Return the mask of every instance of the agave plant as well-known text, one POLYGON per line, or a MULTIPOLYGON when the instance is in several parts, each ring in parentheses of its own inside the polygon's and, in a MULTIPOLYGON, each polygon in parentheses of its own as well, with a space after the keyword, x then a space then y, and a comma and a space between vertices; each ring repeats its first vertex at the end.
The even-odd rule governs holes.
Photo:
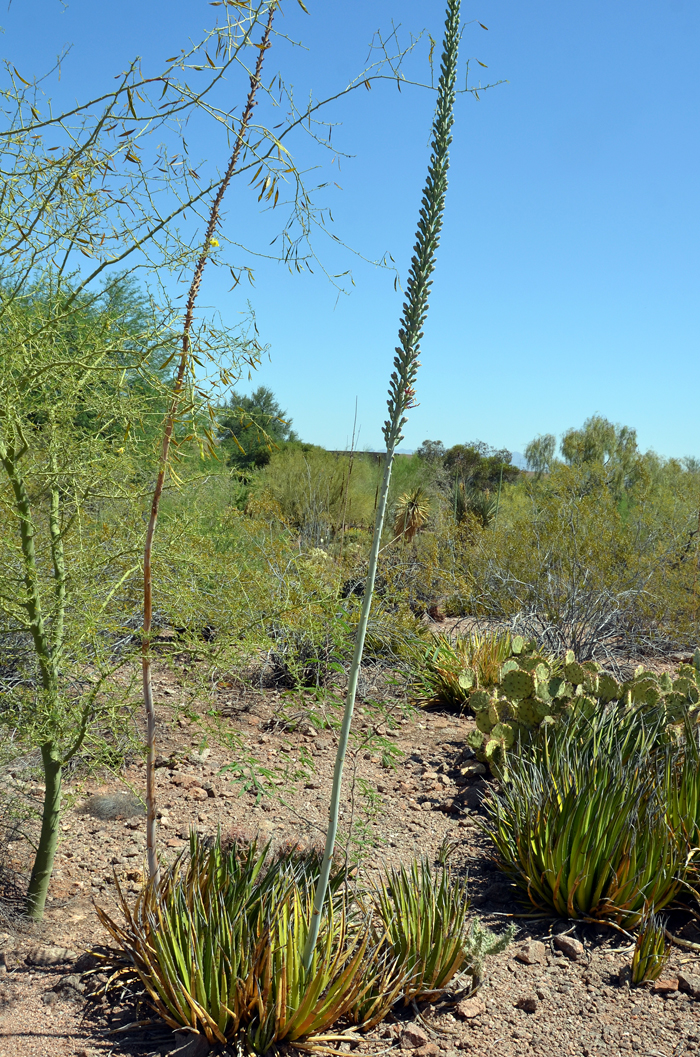
POLYGON ((636 986, 658 979, 663 971, 670 954, 670 946, 666 938, 666 922, 655 914, 652 908, 644 913, 636 940, 631 969, 631 983, 636 986))
POLYGON ((628 928, 636 926, 650 904, 661 910, 675 898, 681 887, 686 858, 668 823, 663 798, 662 768, 656 758, 638 750, 648 736, 637 730, 631 741, 621 722, 621 709, 610 709, 589 718, 576 713, 554 727, 545 727, 533 744, 512 762, 509 780, 501 795, 485 801, 489 817, 484 827, 494 844, 494 862, 521 887, 535 907, 569 918, 611 919, 628 928))
POLYGON ((209 849, 193 833, 188 864, 182 856, 158 878, 149 878, 132 909, 121 892, 117 890, 125 923, 120 926, 99 908, 100 920, 128 956, 155 1009, 169 1026, 202 1033, 210 1044, 242 1040, 250 1051, 263 1054, 274 1042, 290 1041, 328 1029, 375 985, 375 975, 381 970, 375 953, 368 948, 371 936, 368 924, 360 915, 350 913, 340 893, 339 874, 332 876, 329 899, 310 967, 305 969, 302 957, 313 910, 312 900, 320 856, 313 861, 293 850, 271 859, 268 847, 234 845, 229 853, 223 853, 218 841, 209 849))

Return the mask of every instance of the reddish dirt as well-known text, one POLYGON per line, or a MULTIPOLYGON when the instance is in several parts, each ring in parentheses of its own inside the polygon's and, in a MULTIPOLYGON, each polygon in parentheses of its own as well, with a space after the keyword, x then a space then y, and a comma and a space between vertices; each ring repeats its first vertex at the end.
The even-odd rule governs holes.
MULTIPOLYGON (((455 770, 471 721, 445 712, 410 712, 379 679, 369 690, 395 708, 395 729, 367 703, 358 704, 357 726, 373 730, 397 751, 395 766, 386 766, 381 745, 360 746, 348 767, 373 795, 374 803, 355 798, 356 835, 365 857, 360 866, 406 862, 419 853, 434 859, 451 844, 450 865, 469 872, 474 912, 497 932, 513 920, 520 932, 507 952, 489 961, 481 987, 473 1002, 459 1005, 459 981, 453 998, 434 1008, 402 1010, 361 1041, 344 1043, 340 1048, 369 1054, 414 1049, 420 1057, 456 1056, 456 1050, 514 1057, 521 1054, 591 1057, 636 1053, 653 1057, 680 1057, 700 1050, 700 953, 675 950, 664 976, 671 981, 663 990, 629 989, 623 973, 631 958, 626 939, 609 930, 523 917, 502 877, 491 866, 480 830, 477 788, 483 779, 460 776, 455 770), (574 959, 554 947, 553 936, 566 930, 583 945, 574 959), (531 938, 544 941, 534 965, 517 957, 531 938)), ((318 842, 323 835, 335 752, 335 734, 307 723, 303 716, 322 714, 313 694, 283 695, 277 692, 244 690, 224 681, 217 690, 221 737, 212 734, 213 717, 187 702, 187 717, 180 707, 187 695, 180 679, 163 667, 156 676, 160 731, 159 807, 163 813, 159 836, 163 856, 174 856, 184 847, 189 825, 207 834, 232 829, 276 841, 318 842), (269 772, 277 797, 246 792, 221 768, 253 757, 269 772), (296 732, 281 730, 283 713, 301 716, 296 732), (239 747, 225 747, 225 735, 238 734, 239 747)), ((94 902, 116 915, 114 869, 128 892, 138 891, 145 849, 143 818, 96 819, 80 811, 89 795, 143 790, 143 767, 132 761, 120 778, 72 787, 78 798, 66 817, 45 919, 41 926, 0 929, 0 949, 5 951, 7 969, 0 963, 0 1057, 64 1057, 166 1054, 181 1044, 172 1033, 155 1025, 113 1032, 135 1018, 129 1002, 92 1003, 70 983, 56 991, 63 980, 82 986, 74 956, 108 940, 95 915, 94 902), (27 964, 27 954, 36 947, 67 948, 65 963, 48 967, 27 964)), ((689 941, 699 942, 700 932, 680 918, 671 924, 689 941)), ((27 870, 21 845, 10 849, 18 868, 27 870)), ((346 830, 351 809, 348 803, 343 814, 346 830)))

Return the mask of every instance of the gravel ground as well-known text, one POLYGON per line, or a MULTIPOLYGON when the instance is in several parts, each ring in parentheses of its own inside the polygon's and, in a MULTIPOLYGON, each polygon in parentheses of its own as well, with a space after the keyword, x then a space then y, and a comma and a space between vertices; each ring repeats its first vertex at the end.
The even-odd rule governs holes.
MULTIPOLYGON (((471 721, 441 712, 401 713, 397 700, 395 728, 367 703, 358 707, 357 726, 375 741, 359 748, 349 767, 365 796, 356 796, 353 816, 358 848, 365 852, 365 866, 409 861, 417 853, 435 857, 449 847, 451 866, 469 872, 473 910, 496 932, 513 920, 520 930, 509 951, 489 961, 482 985, 473 998, 458 990, 439 1006, 403 1009, 368 1037, 339 1046, 360 1053, 416 1052, 417 1057, 455 1056, 459 1050, 513 1057, 520 1054, 616 1057, 621 1054, 675 1057, 700 1051, 700 954, 676 948, 659 987, 630 989, 625 975, 631 956, 626 938, 606 928, 522 917, 509 887, 491 865, 478 823, 482 777, 462 752, 471 721), (395 768, 385 766, 388 747, 393 747, 395 768)), ((173 1052, 183 1041, 157 1025, 127 1027, 140 1014, 128 1000, 95 1001, 87 998, 82 952, 109 940, 96 917, 93 902, 116 914, 114 870, 128 893, 139 890, 145 850, 145 822, 127 792, 143 787, 143 768, 134 763, 116 780, 74 788, 76 802, 66 816, 44 923, 0 930, 0 1057, 76 1057, 131 1054, 137 1057, 173 1052), (121 818, 93 817, 98 815, 121 809, 121 818)), ((210 734, 207 748, 202 734, 213 721, 202 707, 199 717, 177 675, 159 670, 155 689, 161 702, 158 781, 161 849, 169 857, 183 849, 190 824, 205 833, 236 831, 276 841, 318 842, 323 833, 335 752, 333 732, 315 729, 304 717, 321 715, 315 696, 243 691, 222 680, 217 701, 222 733, 237 731, 240 747, 231 750, 210 734), (281 799, 245 791, 222 767, 254 759, 268 771, 281 799), (295 731, 284 730, 284 716, 300 719, 295 731)), ((700 940, 692 920, 676 914, 671 927, 692 943, 700 940)), ((11 866, 26 871, 25 849, 11 846, 11 866)), ((392 689, 376 684, 365 690, 392 702, 392 689)), ((349 799, 344 818, 346 829, 352 809, 349 799)))

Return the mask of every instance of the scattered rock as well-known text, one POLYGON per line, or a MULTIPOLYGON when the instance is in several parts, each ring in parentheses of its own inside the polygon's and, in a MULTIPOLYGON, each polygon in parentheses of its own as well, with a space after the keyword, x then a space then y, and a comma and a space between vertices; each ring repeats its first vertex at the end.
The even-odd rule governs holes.
POLYGON ((74 1001, 79 1001, 85 991, 85 984, 82 983, 80 976, 72 974, 60 979, 53 989, 63 1000, 74 1001))
POLYGON ((91 971, 104 965, 104 959, 90 951, 86 951, 77 958, 74 967, 77 973, 83 973, 91 971))
POLYGON ((683 971, 679 971, 678 976, 678 989, 694 998, 700 998, 700 975, 696 974, 687 973, 683 971))
POLYGON ((189 757, 190 761, 197 764, 203 764, 211 754, 211 749, 205 748, 200 752, 196 751, 190 752, 189 757))
POLYGON ((518 998, 515 1004, 516 1007, 530 1014, 535 1013, 539 1005, 539 999, 536 993, 532 992, 524 995, 518 998))
POLYGON ((185 1040, 168 1052, 168 1057, 203 1057, 211 1052, 211 1048, 204 1036, 198 1034, 196 1035, 188 1033, 186 1034, 178 1032, 175 1037, 185 1040))
POLYGON ((578 940, 573 937, 566 935, 554 935, 553 940, 554 946, 570 959, 575 961, 583 959, 585 952, 583 944, 578 940))
POLYGON ((454 1008, 455 1013, 460 1017, 468 1020, 473 1019, 486 1012, 486 1005, 480 997, 476 996, 471 998, 463 999, 456 1004, 454 1008))
POLYGON ((441 1053, 440 1049, 435 1042, 429 1041, 422 1046, 414 1050, 416 1057, 437 1057, 441 1053))
POLYGON ((482 801, 482 783, 476 785, 470 786, 456 796, 454 802, 456 806, 466 808, 472 810, 479 808, 482 801))
POLYGON ((482 763, 477 761, 473 761, 459 768, 459 772, 463 777, 468 778, 484 775, 487 773, 487 767, 482 763))
POLYGON ((663 994, 668 994, 676 992, 679 990, 679 978, 660 978, 655 981, 652 988, 654 993, 663 994))
POLYGON ((515 958, 519 961, 527 965, 546 964, 546 949, 544 943, 540 941, 535 940, 524 944, 515 954, 515 958))
POLYGON ((400 1038, 400 1045, 402 1049, 419 1049, 430 1041, 426 1032, 421 1028, 416 1025, 408 1025, 402 1032, 400 1038))
POLYGON ((75 962, 77 958, 77 953, 69 949, 57 947, 38 947, 28 951, 24 962, 28 965, 43 967, 75 962))

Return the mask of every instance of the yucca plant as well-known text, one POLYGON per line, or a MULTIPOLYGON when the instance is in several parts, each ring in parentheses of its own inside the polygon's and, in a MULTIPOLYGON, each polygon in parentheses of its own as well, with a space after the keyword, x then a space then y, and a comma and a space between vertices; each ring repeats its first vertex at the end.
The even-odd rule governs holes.
POLYGON ((469 903, 466 880, 458 880, 444 867, 435 874, 426 858, 411 864, 409 868, 402 866, 389 872, 386 878, 379 880, 372 894, 373 910, 384 932, 384 939, 392 954, 404 968, 406 979, 403 995, 406 1001, 419 996, 426 996, 445 987, 455 974, 463 969, 467 960, 466 943, 466 926, 469 903))
POLYGON ((670 955, 670 945, 667 941, 666 934, 666 922, 655 913, 652 908, 644 912, 636 940, 631 969, 631 981, 634 987, 657 980, 661 975, 670 955))
POLYGON ((412 689, 418 700, 460 708, 464 706, 473 690, 490 688, 498 682, 501 665, 511 655, 511 635, 507 632, 493 632, 482 634, 474 632, 466 636, 451 637, 443 634, 436 636, 436 643, 427 648, 414 646, 411 661, 414 673, 412 689))
POLYGON ((486 956, 503 951, 510 941, 514 930, 510 929, 498 937, 475 922, 468 926, 469 899, 467 881, 456 877, 444 866, 435 872, 426 858, 391 870, 387 875, 377 880, 365 896, 364 906, 373 923, 373 936, 381 968, 372 985, 350 1011, 350 1018, 366 1030, 382 1019, 391 1003, 400 999, 406 1004, 417 998, 431 998, 440 993, 458 972, 466 972, 479 980, 486 956))
POLYGON ((640 751, 630 752, 624 727, 612 738, 611 727, 624 720, 620 709, 590 719, 574 713, 567 721, 543 729, 533 744, 512 761, 509 779, 501 795, 485 801, 489 817, 484 827, 495 847, 494 861, 525 892, 535 907, 564 917, 612 920, 627 928, 637 926, 649 904, 661 910, 675 898, 681 888, 685 857, 666 819, 659 760, 640 751))
POLYGON ((267 924, 257 944, 255 1012, 245 1033, 248 1046, 254 1053, 263 1054, 276 1042, 291 1042, 326 1031, 349 1011, 373 983, 373 956, 368 950, 369 931, 365 923, 349 914, 344 903, 337 906, 331 901, 325 914, 310 967, 303 963, 303 952, 313 914, 313 887, 293 885, 275 905, 267 907, 267 924))
POLYGON ((700 734, 696 723, 686 714, 680 745, 674 750, 670 748, 666 752, 663 776, 663 794, 668 822, 680 847, 686 852, 687 878, 697 892, 700 875, 700 746, 698 741, 700 734))

